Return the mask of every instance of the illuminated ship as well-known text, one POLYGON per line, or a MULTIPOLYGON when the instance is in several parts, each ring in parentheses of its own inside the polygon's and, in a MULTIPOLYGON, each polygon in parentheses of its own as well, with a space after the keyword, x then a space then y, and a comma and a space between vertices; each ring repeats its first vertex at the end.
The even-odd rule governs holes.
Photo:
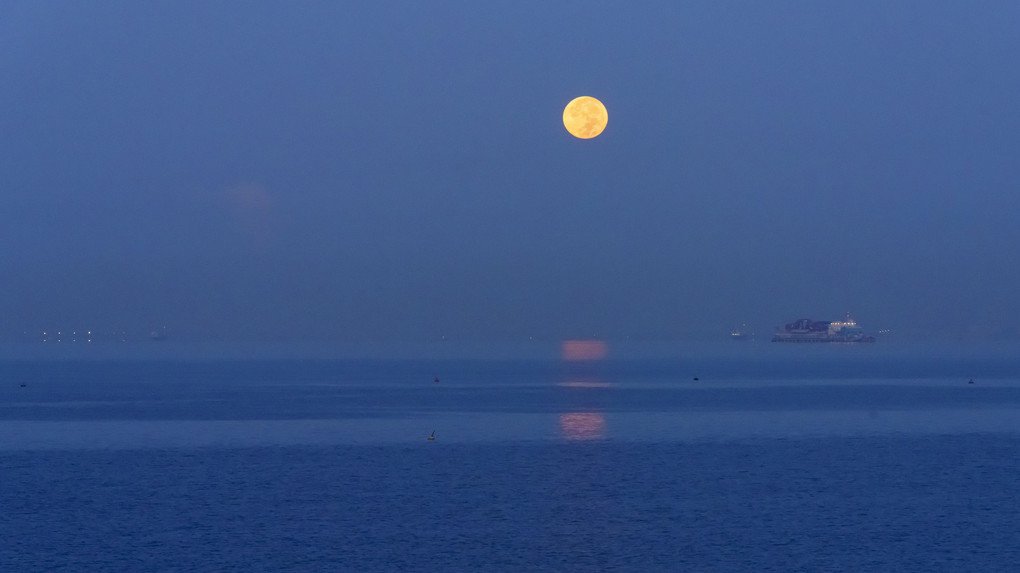
POLYGON ((772 342, 813 343, 870 343, 875 341, 875 337, 865 334, 848 313, 844 321, 816 321, 809 319, 799 319, 793 322, 786 324, 783 330, 778 330, 772 338, 772 342))

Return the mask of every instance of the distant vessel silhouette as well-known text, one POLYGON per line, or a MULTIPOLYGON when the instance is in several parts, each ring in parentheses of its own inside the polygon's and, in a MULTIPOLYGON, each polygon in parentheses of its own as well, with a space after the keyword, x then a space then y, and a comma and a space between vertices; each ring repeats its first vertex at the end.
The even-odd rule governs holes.
POLYGON ((799 319, 785 325, 784 329, 776 332, 771 342, 812 343, 871 343, 875 341, 874 336, 866 335, 853 319, 848 312, 844 321, 815 321, 807 318, 799 319))

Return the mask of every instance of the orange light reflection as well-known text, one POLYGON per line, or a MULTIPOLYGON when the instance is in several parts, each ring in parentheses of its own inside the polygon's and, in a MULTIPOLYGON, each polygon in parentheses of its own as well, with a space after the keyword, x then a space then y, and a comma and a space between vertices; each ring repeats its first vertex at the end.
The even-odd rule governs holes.
POLYGON ((605 418, 602 413, 592 412, 586 412, 582 413, 565 413, 560 415, 560 426, 564 437, 569 440, 594 440, 603 438, 605 433, 605 418))
POLYGON ((561 351, 562 359, 566 361, 585 361, 600 360, 606 357, 608 350, 608 346, 605 341, 595 340, 567 340, 562 342, 561 351))
POLYGON ((608 382, 589 380, 570 380, 568 381, 558 382, 557 385, 562 387, 583 388, 606 388, 612 385, 608 382))

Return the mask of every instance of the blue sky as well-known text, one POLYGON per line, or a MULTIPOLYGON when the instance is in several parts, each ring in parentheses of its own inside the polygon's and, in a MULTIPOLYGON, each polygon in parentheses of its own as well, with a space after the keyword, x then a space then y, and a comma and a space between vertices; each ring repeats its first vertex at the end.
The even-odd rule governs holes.
POLYGON ((392 340, 639 339, 714 338, 742 321, 764 331, 798 317, 836 318, 851 310, 863 326, 918 337, 1016 338, 1020 302, 1016 259, 1020 72, 1020 7, 1014 3, 848 2, 107 2, 6 2, 0 10, 0 336, 45 328, 146 331, 159 323, 183 338, 392 340), (609 126, 600 137, 583 142, 565 133, 560 118, 564 104, 581 94, 597 97, 609 108, 609 126))

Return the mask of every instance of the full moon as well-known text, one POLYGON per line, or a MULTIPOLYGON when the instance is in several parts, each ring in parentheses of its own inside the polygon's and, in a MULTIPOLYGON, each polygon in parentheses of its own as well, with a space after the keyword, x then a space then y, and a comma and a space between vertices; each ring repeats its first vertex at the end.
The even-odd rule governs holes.
POLYGON ((597 99, 586 95, 575 99, 568 103, 563 112, 563 123, 568 132, 578 138, 589 139, 596 137, 604 130, 608 122, 608 114, 605 106, 597 99))

